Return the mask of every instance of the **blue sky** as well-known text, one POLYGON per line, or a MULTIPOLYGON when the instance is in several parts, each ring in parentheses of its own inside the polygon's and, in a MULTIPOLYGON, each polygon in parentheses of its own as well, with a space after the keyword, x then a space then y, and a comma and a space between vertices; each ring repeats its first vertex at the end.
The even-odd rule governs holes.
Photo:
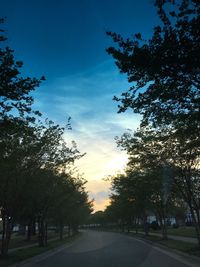
POLYGON ((106 35, 106 30, 115 31, 125 37, 129 37, 135 33, 142 32, 145 38, 151 37, 153 26, 159 23, 152 0, 49 0, 0 0, 0 17, 7 17, 5 28, 8 39, 7 44, 14 49, 16 58, 24 62, 23 75, 39 77, 45 75, 46 81, 34 92, 35 102, 35 107, 42 111, 45 116, 61 124, 65 124, 68 116, 72 117, 72 126, 73 130, 66 134, 66 140, 75 140, 81 151, 88 153, 77 165, 81 172, 85 173, 85 177, 88 181, 88 188, 91 197, 95 198, 97 210, 102 208, 107 202, 109 192, 107 183, 102 180, 105 176, 110 175, 121 169, 126 161, 126 155, 117 149, 114 139, 116 135, 120 136, 128 128, 135 129, 139 124, 139 116, 131 113, 117 114, 117 104, 112 99, 114 95, 119 95, 130 87, 125 76, 119 73, 112 60, 105 51, 113 42, 106 35))

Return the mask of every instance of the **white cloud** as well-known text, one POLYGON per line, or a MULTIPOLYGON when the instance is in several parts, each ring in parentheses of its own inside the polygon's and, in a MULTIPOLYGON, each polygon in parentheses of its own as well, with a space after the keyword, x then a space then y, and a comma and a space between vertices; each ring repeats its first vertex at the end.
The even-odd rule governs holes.
MULTIPOLYGON (((129 86, 125 78, 114 69, 110 62, 105 63, 95 67, 95 68, 76 75, 58 78, 51 84, 47 85, 35 95, 36 101, 36 107, 45 113, 48 117, 57 122, 63 124, 63 122, 68 116, 72 116, 72 131, 66 133, 66 139, 72 139, 76 141, 81 152, 87 153, 77 164, 80 171, 85 173, 85 178, 89 181, 88 185, 91 189, 91 180, 93 183, 92 191, 96 192, 93 197, 100 202, 98 192, 102 192, 99 183, 93 181, 98 181, 104 177, 113 174, 122 169, 126 159, 125 153, 117 149, 114 139, 115 136, 119 136, 128 129, 135 129, 138 127, 140 118, 130 112, 121 114, 117 114, 117 104, 112 99, 114 95, 120 95, 120 93, 128 89, 129 86)), ((107 198, 102 193, 101 203, 107 202, 107 198)))

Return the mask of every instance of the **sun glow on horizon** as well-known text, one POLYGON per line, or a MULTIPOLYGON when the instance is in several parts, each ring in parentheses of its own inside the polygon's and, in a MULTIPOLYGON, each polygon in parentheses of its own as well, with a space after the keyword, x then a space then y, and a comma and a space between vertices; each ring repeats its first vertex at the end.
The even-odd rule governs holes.
POLYGON ((83 175, 87 181, 86 188, 88 191, 90 199, 94 199, 94 211, 104 210, 110 202, 109 197, 110 193, 110 188, 111 186, 110 181, 105 181, 107 177, 113 176, 119 173, 123 173, 128 159, 128 157, 125 153, 121 151, 113 150, 108 145, 103 149, 107 150, 105 154, 95 152, 86 154, 79 162, 77 166, 82 172, 83 170, 83 175))
POLYGON ((114 175, 119 172, 120 172, 120 173, 124 171, 124 169, 126 166, 128 160, 128 156, 125 154, 120 154, 115 156, 108 162, 106 167, 108 171, 114 175))

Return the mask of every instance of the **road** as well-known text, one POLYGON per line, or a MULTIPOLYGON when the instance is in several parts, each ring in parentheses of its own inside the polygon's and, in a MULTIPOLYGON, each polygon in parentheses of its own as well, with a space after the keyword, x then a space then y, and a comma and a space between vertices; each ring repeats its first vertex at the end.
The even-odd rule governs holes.
POLYGON ((187 258, 153 246, 152 245, 125 235, 115 233, 88 231, 84 231, 80 237, 70 245, 55 253, 55 252, 50 255, 37 258, 31 263, 19 265, 25 267, 96 267, 159 267, 157 266, 166 267, 186 267, 190 266, 195 267, 199 265, 187 258))

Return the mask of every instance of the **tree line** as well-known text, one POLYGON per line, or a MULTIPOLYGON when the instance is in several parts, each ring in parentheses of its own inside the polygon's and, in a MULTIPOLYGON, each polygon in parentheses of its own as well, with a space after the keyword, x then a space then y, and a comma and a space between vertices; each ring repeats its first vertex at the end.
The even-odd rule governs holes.
MULTIPOLYGON (((2 225, 1 242, 1 255, 7 254, 14 224, 26 225, 28 229, 27 232, 27 240, 30 240, 31 236, 36 234, 36 225, 38 229, 38 241, 40 246, 45 246, 47 243, 47 230, 49 224, 55 226, 59 229, 60 239, 63 239, 63 228, 67 225, 69 231, 76 231, 78 226, 88 215, 92 209, 92 203, 88 200, 88 196, 85 187, 85 181, 76 171, 73 166, 74 161, 84 156, 78 151, 75 141, 69 146, 64 137, 65 128, 48 119, 44 120, 40 112, 33 110, 32 105, 34 100, 31 94, 46 78, 42 77, 39 79, 27 77, 22 77, 20 70, 23 65, 21 61, 15 60, 14 51, 10 48, 4 45, 6 39, 3 28, 1 29, 0 44, 1 42, 0 55, 0 216, 2 225)), ((4 19, 1 19, 0 23, 4 23, 4 19)), ((70 126, 70 120, 66 125, 70 126)))
POLYGON ((149 40, 145 40, 141 33, 137 33, 130 38, 125 39, 121 35, 114 32, 107 32, 115 44, 106 50, 113 58, 120 72, 126 75, 131 86, 128 91, 122 93, 121 97, 113 97, 119 104, 119 112, 124 112, 128 109, 140 114, 142 118, 140 126, 135 132, 128 131, 116 139, 118 146, 128 153, 128 163, 124 174, 115 175, 111 180, 112 186, 111 204, 107 208, 105 212, 110 221, 124 221, 128 225, 141 219, 145 220, 147 211, 152 210, 159 220, 163 234, 163 238, 167 238, 167 231, 166 222, 168 214, 175 215, 183 208, 187 209, 191 215, 196 230, 196 234, 200 247, 200 111, 200 2, 195 0, 181 0, 177 1, 155 0, 154 4, 161 22, 161 24, 154 27, 153 35, 149 40))

